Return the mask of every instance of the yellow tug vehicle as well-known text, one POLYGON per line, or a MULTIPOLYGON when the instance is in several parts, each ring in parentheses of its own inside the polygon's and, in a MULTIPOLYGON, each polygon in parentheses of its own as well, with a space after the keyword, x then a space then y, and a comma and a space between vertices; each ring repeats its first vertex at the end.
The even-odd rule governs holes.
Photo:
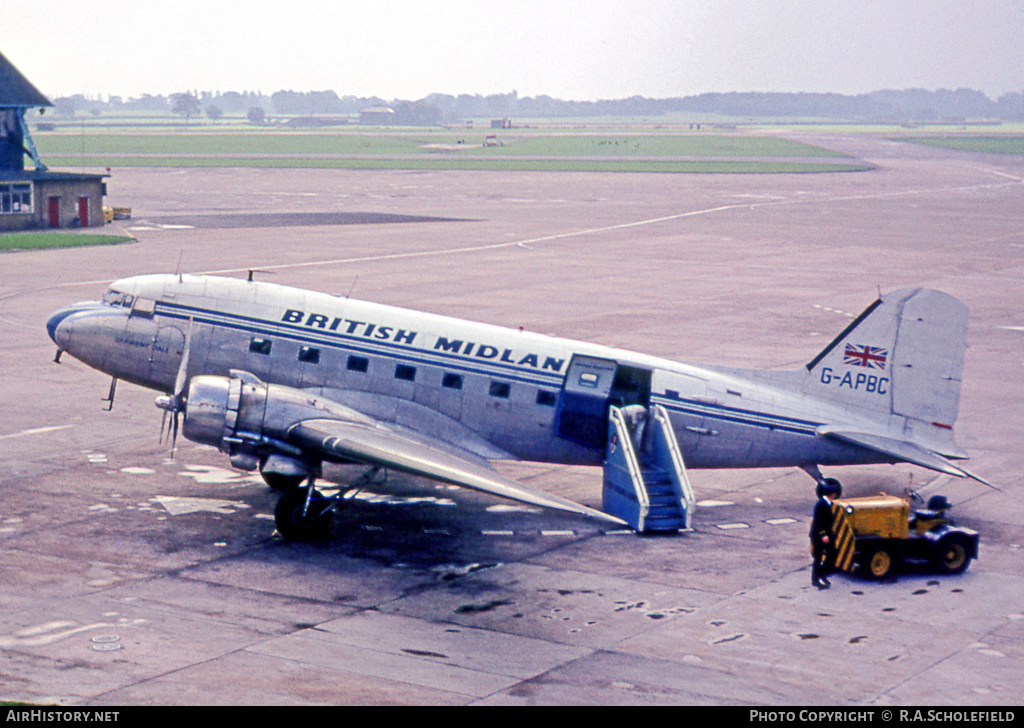
POLYGON ((976 531, 957 526, 946 513, 952 506, 943 495, 933 495, 923 508, 914 508, 924 500, 912 490, 907 498, 883 494, 874 496, 837 499, 833 502, 834 569, 851 573, 855 571, 869 578, 880 580, 897 575, 907 564, 926 564, 941 575, 961 574, 978 555, 979 535, 976 531))

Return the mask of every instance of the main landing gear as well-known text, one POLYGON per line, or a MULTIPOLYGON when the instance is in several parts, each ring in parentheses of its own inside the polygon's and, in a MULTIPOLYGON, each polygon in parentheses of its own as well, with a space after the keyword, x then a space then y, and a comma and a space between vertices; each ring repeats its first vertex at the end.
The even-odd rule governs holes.
POLYGON ((343 501, 353 496, 374 478, 383 467, 378 465, 370 468, 347 488, 329 496, 322 493, 315 488, 316 474, 311 474, 306 480, 305 485, 288 489, 283 492, 275 509, 275 523, 278 531, 284 539, 291 541, 310 541, 325 537, 329 534, 333 515, 341 506, 343 501))
POLYGON ((818 466, 813 464, 800 467, 811 476, 816 481, 818 493, 823 491, 829 494, 832 499, 842 498, 842 486, 839 480, 835 478, 826 478, 821 472, 818 466))

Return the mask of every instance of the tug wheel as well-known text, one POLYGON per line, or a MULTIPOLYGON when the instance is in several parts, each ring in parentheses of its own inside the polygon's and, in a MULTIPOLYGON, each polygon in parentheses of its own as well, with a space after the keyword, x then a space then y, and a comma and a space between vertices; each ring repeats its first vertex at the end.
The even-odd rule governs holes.
POLYGON ((897 573, 899 569, 899 559, 890 545, 877 545, 868 550, 862 562, 862 571, 868 577, 875 580, 883 580, 897 573))
POLYGON ((951 534, 942 538, 937 545, 933 560, 934 565, 940 573, 948 575, 959 574, 966 570, 971 560, 969 542, 965 537, 959 534, 951 534))

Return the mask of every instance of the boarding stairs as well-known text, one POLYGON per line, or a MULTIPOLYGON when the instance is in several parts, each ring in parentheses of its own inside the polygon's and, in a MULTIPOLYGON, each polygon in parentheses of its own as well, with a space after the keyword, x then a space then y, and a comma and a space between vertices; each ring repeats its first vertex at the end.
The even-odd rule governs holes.
POLYGON ((694 498, 680 450, 666 410, 660 404, 648 409, 635 405, 627 408, 610 407, 608 424, 609 430, 604 463, 603 510, 624 520, 638 533, 660 533, 690 530, 694 498))

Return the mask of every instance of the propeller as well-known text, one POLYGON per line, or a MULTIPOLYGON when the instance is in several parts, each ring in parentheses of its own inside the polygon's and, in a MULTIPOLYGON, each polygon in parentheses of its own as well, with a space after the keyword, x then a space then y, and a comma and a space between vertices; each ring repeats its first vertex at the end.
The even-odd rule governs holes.
POLYGON ((185 389, 188 382, 188 368, 190 353, 193 320, 190 316, 181 362, 177 374, 172 395, 158 397, 155 402, 156 406, 164 411, 161 426, 160 441, 164 443, 164 435, 168 412, 173 415, 171 434, 172 443, 171 455, 173 459, 179 424, 179 414, 185 410, 186 402, 185 389))

